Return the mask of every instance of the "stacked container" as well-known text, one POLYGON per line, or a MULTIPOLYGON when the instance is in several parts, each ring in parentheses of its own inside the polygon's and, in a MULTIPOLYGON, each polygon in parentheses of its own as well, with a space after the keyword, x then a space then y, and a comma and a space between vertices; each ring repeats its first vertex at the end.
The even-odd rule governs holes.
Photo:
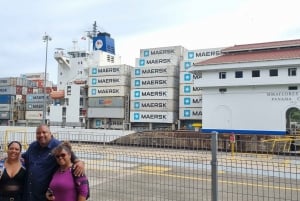
POLYGON ((0 78, 0 125, 6 125, 8 124, 10 120, 24 119, 24 115, 25 109, 24 107, 25 97, 27 90, 27 84, 26 79, 18 77, 10 77, 8 78, 0 78))
POLYGON ((189 69, 192 67, 193 63, 199 62, 221 55, 221 50, 224 48, 214 48, 212 49, 207 49, 189 50, 184 52, 184 58, 180 65, 180 79, 179 102, 179 114, 180 124, 181 128, 193 129, 193 123, 202 123, 202 99, 201 88, 194 86, 194 80, 201 79, 201 75, 195 75, 189 72, 189 69))
MULTIPOLYGON (((26 97, 26 120, 41 120, 43 119, 44 101, 44 94, 42 93, 38 93, 40 94, 28 94, 26 97)), ((46 103, 49 104, 49 94, 46 94, 46 103)))
POLYGON ((131 86, 131 105, 130 120, 138 128, 138 124, 147 123, 149 124, 149 129, 154 129, 158 128, 158 123, 161 127, 164 123, 168 128, 167 124, 170 126, 178 121, 178 101, 179 79, 179 64, 182 57, 184 48, 180 46, 172 46, 170 47, 166 47, 146 49, 140 49, 140 58, 136 59, 136 67, 132 70, 131 77, 132 75, 131 86))
POLYGON ((131 66, 126 65, 122 64, 123 65, 114 65, 93 67, 89 69, 88 87, 89 85, 88 94, 88 116, 92 128, 116 128, 123 129, 123 122, 129 122, 129 102, 128 102, 130 86, 130 80, 131 66))

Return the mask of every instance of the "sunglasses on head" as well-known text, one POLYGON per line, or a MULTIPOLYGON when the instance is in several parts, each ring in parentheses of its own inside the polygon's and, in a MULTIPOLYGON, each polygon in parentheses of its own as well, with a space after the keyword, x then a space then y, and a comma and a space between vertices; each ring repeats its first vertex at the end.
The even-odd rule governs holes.
POLYGON ((61 157, 63 158, 67 155, 64 153, 56 155, 55 156, 57 159, 61 157))

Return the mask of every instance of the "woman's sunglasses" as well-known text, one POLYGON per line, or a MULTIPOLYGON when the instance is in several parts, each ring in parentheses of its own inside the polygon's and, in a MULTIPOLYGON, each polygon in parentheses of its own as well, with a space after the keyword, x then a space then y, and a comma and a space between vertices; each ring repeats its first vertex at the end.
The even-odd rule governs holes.
POLYGON ((67 155, 64 153, 56 155, 55 156, 57 159, 61 157, 63 158, 67 155))

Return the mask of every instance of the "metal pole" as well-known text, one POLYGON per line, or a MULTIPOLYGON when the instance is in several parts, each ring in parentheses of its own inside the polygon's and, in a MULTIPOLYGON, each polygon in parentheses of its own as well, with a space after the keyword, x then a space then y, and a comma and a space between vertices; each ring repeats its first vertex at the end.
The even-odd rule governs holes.
POLYGON ((43 37, 43 41, 46 42, 46 48, 45 63, 44 80, 44 91, 43 95, 44 93, 43 106, 43 118, 42 123, 44 124, 48 123, 46 121, 46 107, 47 109, 46 100, 46 91, 47 75, 47 66, 48 50, 48 42, 51 41, 51 37, 45 33, 45 35, 43 37))
POLYGON ((212 154, 211 167, 212 175, 211 173, 212 185, 211 187, 212 189, 211 193, 212 199, 210 200, 214 201, 218 201, 218 165, 217 157, 218 145, 218 132, 214 131, 213 133, 212 131, 211 146, 212 154))

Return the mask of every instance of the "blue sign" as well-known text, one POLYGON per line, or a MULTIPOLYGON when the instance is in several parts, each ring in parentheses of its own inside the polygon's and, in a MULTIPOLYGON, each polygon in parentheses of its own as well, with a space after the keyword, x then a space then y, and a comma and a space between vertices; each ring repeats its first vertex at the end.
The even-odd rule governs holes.
POLYGON ((92 74, 97 74, 97 68, 92 68, 92 74))
POLYGON ((140 118, 140 114, 138 113, 134 113, 134 120, 139 120, 140 118))
POLYGON ((145 50, 144 53, 144 57, 148 57, 150 54, 149 55, 149 50, 145 50))
POLYGON ((191 111, 189 110, 184 110, 184 117, 190 117, 191 115, 191 111))
POLYGON ((188 59, 194 59, 194 52, 188 52, 188 59))
POLYGON ((184 105, 190 105, 191 103, 191 98, 187 97, 185 98, 184 99, 184 105))
POLYGON ((135 75, 140 75, 140 69, 135 69, 135 75))
POLYGON ((184 81, 191 81, 191 77, 192 77, 190 73, 186 73, 188 74, 184 74, 184 81))

